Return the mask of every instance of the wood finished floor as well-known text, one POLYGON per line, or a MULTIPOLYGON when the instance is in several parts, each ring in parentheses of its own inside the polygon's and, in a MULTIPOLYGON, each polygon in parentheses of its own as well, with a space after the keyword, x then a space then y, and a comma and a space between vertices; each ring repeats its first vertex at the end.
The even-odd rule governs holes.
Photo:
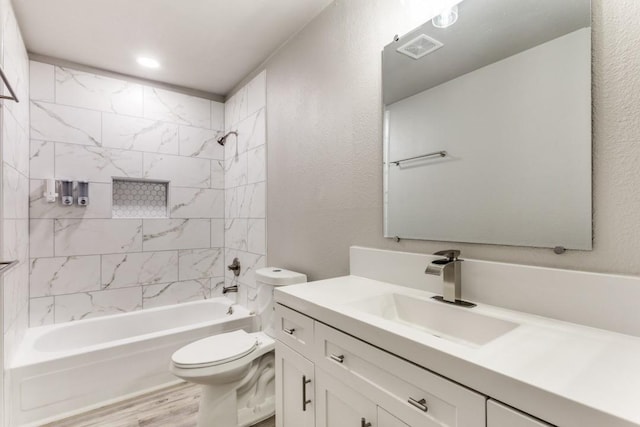
MULTIPOLYGON (((194 384, 184 383, 104 407, 45 425, 45 427, 190 427, 196 427, 197 412, 200 393, 200 387, 194 384)), ((256 425, 255 427, 275 427, 275 421, 273 417, 256 425)), ((215 427, 231 427, 229 426, 211 426, 215 427)))

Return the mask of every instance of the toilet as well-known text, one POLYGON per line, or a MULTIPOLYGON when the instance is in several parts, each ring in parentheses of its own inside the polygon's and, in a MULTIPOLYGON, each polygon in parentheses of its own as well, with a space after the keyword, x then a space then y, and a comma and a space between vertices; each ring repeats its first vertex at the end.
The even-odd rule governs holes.
POLYGON ((272 416, 275 412, 275 370, 274 355, 275 343, 273 291, 275 287, 306 282, 306 275, 283 269, 270 267, 256 270, 257 298, 256 319, 260 332, 248 332, 241 330, 221 334, 202 339, 184 346, 172 355, 170 370, 176 376, 186 381, 202 385, 198 417, 198 427, 231 426, 243 427, 252 425, 272 416))

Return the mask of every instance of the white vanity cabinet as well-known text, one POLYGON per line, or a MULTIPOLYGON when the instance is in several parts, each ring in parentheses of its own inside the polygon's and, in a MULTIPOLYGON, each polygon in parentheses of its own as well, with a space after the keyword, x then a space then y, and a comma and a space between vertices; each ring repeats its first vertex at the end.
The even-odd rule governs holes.
POLYGON ((324 371, 339 379, 372 401, 378 406, 407 425, 413 427, 484 427, 486 397, 434 374, 424 369, 321 323, 316 321, 314 330, 315 338, 315 350, 313 359, 316 369, 316 375, 324 371))
POLYGON ((533 418, 519 411, 513 409, 491 399, 487 400, 487 427, 551 427, 551 425, 533 418))
MULTIPOLYGON (((400 275, 398 280, 415 282, 420 276, 403 272, 419 270, 425 259, 419 254, 381 253, 376 250, 358 250, 350 267, 357 274, 276 289, 274 296, 280 315, 281 341, 312 363, 316 382, 315 422, 318 427, 325 427, 333 408, 340 408, 336 401, 355 402, 361 396, 366 404, 345 403, 337 413, 347 409, 355 411, 337 418, 365 419, 365 424, 395 427, 589 427, 640 427, 640 389, 637 385, 640 346, 636 337, 480 303, 473 310, 434 302, 430 292, 373 279, 367 276, 387 278, 400 275), (584 359, 585 351, 597 354, 597 358, 584 359), (321 405, 324 413, 318 414, 321 405)), ((509 277, 521 267, 482 265, 484 277, 479 283, 486 285, 499 274, 509 277)), ((540 279, 578 282, 591 276, 563 274, 557 278, 549 272, 540 279)), ((517 277, 531 284, 537 270, 517 277)))
POLYGON ((316 413, 316 427, 378 427, 377 410, 376 404, 372 401, 366 398, 362 392, 352 388, 321 369, 316 369, 316 396, 317 400, 316 413))
POLYGON ((277 338, 275 355, 276 367, 276 427, 315 427, 316 390, 315 371, 314 364, 310 359, 312 355, 314 335, 314 320, 280 305, 276 303, 275 310, 275 333, 277 338))
POLYGON ((298 427, 315 427, 315 376, 313 363, 284 344, 278 341, 276 345, 275 361, 276 365, 276 426, 281 427, 289 426, 298 427))
POLYGON ((415 365, 278 304, 276 308, 276 333, 278 340, 276 351, 276 387, 278 403, 276 422, 278 427, 339 427, 343 426, 380 427, 485 427, 486 397, 443 378, 415 365))
POLYGON ((399 419, 395 417, 383 409, 379 407, 377 408, 378 418, 378 422, 380 426, 391 427, 411 427, 399 419))
POLYGON ((318 368, 316 378, 316 392, 317 404, 316 415, 316 427, 411 427, 365 397, 362 392, 355 389, 318 368))
POLYGON ((314 321, 313 319, 281 305, 277 304, 275 308, 275 331, 277 340, 285 344, 308 359, 312 358, 313 345, 314 339, 314 321))

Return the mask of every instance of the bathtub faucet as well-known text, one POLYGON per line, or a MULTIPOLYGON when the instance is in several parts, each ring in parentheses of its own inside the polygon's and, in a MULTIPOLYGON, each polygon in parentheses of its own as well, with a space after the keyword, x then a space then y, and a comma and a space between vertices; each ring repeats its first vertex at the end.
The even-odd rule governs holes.
POLYGON ((237 293, 238 291, 238 286, 236 285, 232 285, 234 286, 224 287, 223 285, 222 293, 225 294, 230 293, 228 292, 233 292, 237 293))

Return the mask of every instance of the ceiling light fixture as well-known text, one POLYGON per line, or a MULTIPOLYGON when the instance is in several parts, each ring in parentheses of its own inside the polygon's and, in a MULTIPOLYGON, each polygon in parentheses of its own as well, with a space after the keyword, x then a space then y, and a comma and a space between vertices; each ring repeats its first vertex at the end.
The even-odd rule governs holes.
POLYGON ((432 23, 434 27, 439 28, 446 28, 454 24, 458 19, 458 6, 456 5, 447 9, 432 19, 432 23))
POLYGON ((156 60, 152 58, 146 57, 138 57, 137 59, 137 63, 142 66, 148 68, 156 69, 160 67, 160 63, 156 60))

